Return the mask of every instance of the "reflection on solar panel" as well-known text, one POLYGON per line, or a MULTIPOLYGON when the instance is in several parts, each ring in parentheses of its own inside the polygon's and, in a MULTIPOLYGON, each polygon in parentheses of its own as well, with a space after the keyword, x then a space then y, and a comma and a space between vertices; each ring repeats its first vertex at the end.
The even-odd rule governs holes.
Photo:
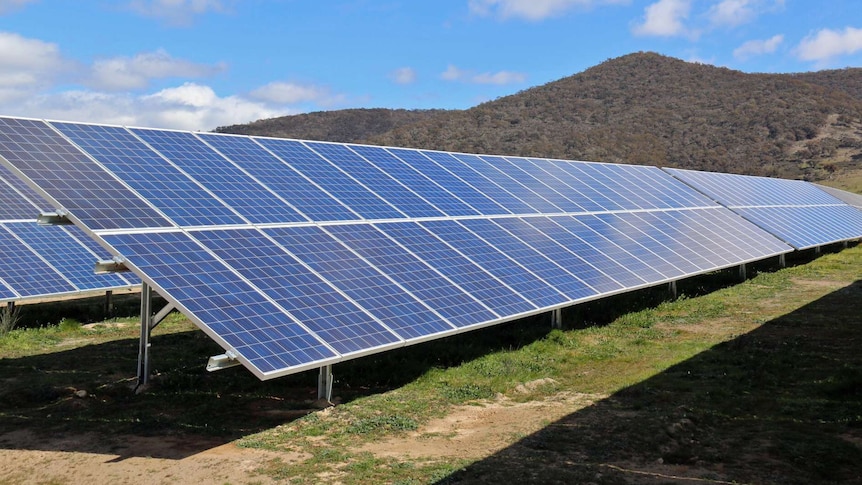
POLYGON ((816 184, 815 185, 820 189, 826 192, 836 198, 846 203, 862 210, 862 195, 827 186, 816 184))
POLYGON ((129 281, 119 275, 95 275, 94 270, 95 262, 109 253, 103 250, 95 251, 94 241, 76 226, 46 227, 38 225, 35 220, 39 213, 50 208, 39 196, 4 167, 0 166, 0 240, 0 302, 71 295, 99 290, 109 290, 132 287, 129 281))
POLYGON ((13 119, 0 119, 0 157, 16 174, 43 190, 52 203, 94 234, 133 270, 262 380, 551 310, 572 304, 782 254, 792 248, 655 167, 617 165, 437 152, 431 151, 13 119))
POLYGON ((797 249, 805 249, 862 237, 862 213, 812 184, 802 181, 674 169, 665 169, 672 175, 707 195, 797 249))

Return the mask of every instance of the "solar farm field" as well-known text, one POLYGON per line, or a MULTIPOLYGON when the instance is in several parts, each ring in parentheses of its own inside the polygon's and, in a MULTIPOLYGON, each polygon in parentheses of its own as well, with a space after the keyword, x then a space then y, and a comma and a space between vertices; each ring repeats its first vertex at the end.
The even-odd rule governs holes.
POLYGON ((858 348, 862 333, 861 247, 857 246, 815 258, 792 261, 787 269, 758 268, 744 284, 729 270, 690 280, 679 288, 684 298, 663 303, 664 293, 643 291, 584 306, 579 314, 566 314, 563 330, 551 330, 548 322, 518 321, 341 365, 334 398, 340 405, 320 411, 315 406, 316 373, 308 372, 264 382, 250 379, 241 367, 214 373, 202 373, 200 359, 216 344, 177 313, 170 317, 154 333, 160 354, 149 389, 141 395, 131 396, 138 323, 120 319, 82 327, 70 322, 51 328, 17 330, 0 339, 0 471, 6 483, 63 482, 71 476, 106 482, 119 475, 153 483, 192 481, 203 483, 498 483, 511 480, 527 483, 859 483, 862 362, 858 348))

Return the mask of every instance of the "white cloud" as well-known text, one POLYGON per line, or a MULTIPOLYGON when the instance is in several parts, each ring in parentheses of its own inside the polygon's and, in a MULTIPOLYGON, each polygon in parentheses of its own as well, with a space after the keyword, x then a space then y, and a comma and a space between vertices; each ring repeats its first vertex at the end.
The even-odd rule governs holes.
POLYGON ((132 11, 145 16, 160 19, 171 25, 188 25, 195 16, 210 12, 223 13, 229 10, 228 3, 232 0, 132 0, 128 2, 128 6, 132 11))
POLYGON ((691 7, 691 0, 659 0, 645 8, 643 21, 633 27, 633 33, 637 35, 670 37, 680 35, 684 35, 689 33, 682 22, 687 20, 691 7))
POLYGON ((74 64, 63 58, 57 45, 36 39, 27 38, 14 33, 0 32, 0 99, 12 96, 20 96, 43 89, 53 84, 54 80, 61 74, 74 70, 74 64))
POLYGON ((250 94, 251 98, 265 102, 280 105, 311 103, 322 106, 330 106, 335 105, 344 101, 345 95, 333 94, 328 88, 312 85, 306 85, 277 81, 268 84, 254 90, 250 94))
POLYGON ((35 2, 37 0, 0 0, 0 14, 2 14, 15 10, 24 6, 29 3, 35 2))
POLYGON ((775 52, 784 39, 783 35, 779 34, 765 40, 751 40, 744 43, 739 47, 733 51, 734 57, 738 59, 743 60, 756 56, 766 54, 770 54, 775 52))
POLYGON ((784 9, 784 0, 722 0, 711 7, 707 13, 707 17, 712 25, 722 27, 735 27, 755 20, 759 15, 770 12, 776 12, 784 9))
POLYGON ((483 16, 495 16, 502 19, 519 18, 536 21, 562 14, 576 7, 588 8, 596 5, 628 3, 629 0, 469 0, 468 5, 471 13, 483 16))
POLYGON ((416 71, 412 68, 408 67, 403 67, 395 70, 391 72, 389 77, 397 84, 405 85, 414 83, 417 79, 417 75, 416 71))
POLYGON ((151 79, 178 77, 187 78, 199 78, 213 75, 226 69, 226 65, 220 64, 212 66, 194 63, 190 61, 173 58, 165 50, 159 50, 154 52, 142 53, 132 57, 117 57, 95 61, 92 67, 91 77, 88 82, 89 86, 99 89, 113 91, 145 88, 151 79))
POLYGON ((476 73, 472 71, 460 69, 454 65, 450 64, 444 72, 440 76, 441 79, 447 81, 456 81, 477 84, 495 84, 500 85, 521 83, 527 80, 526 74, 522 73, 507 71, 501 71, 494 73, 476 73))
POLYGON ((799 59, 806 61, 810 61, 825 62, 835 57, 842 55, 852 54, 858 51, 862 50, 862 29, 847 27, 842 31, 837 31, 829 29, 823 29, 812 35, 810 35, 803 39, 797 47, 795 51, 799 59))
POLYGON ((0 109, 9 114, 33 117, 138 126, 148 126, 192 130, 209 130, 219 126, 296 113, 284 107, 277 107, 238 96, 219 97, 210 87, 187 82, 181 86, 165 89, 149 95, 134 95, 127 93, 108 93, 78 90, 43 94, 21 99, 16 103, 0 103, 0 109))

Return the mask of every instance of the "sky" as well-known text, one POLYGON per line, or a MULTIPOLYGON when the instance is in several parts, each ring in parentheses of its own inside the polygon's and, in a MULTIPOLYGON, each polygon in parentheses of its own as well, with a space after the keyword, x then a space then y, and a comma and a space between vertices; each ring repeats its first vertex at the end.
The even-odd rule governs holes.
POLYGON ((646 51, 747 72, 787 73, 862 66, 862 0, 167 0, 0 0, 0 115, 189 130, 212 130, 216 127, 293 114, 350 108, 463 109, 578 73, 607 60, 635 52, 646 51))

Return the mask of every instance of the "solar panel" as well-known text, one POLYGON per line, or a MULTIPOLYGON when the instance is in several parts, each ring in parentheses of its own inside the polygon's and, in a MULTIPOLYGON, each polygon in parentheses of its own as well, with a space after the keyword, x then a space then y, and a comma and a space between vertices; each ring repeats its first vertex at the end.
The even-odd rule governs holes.
POLYGON ((813 184, 818 188, 838 199, 846 203, 862 210, 862 195, 827 186, 817 184, 813 184))
POLYGON ((862 213, 821 189, 810 183, 802 181, 675 169, 665 169, 670 174, 700 191, 763 229, 768 231, 797 249, 804 249, 862 237, 862 213))
POLYGON ((639 167, 238 136, 0 118, 0 160, 46 195, 54 207, 64 210, 177 308, 262 380, 526 316, 572 304, 789 252, 792 248, 655 167, 639 167), (22 147, 5 137, 32 136, 29 144, 22 147))

